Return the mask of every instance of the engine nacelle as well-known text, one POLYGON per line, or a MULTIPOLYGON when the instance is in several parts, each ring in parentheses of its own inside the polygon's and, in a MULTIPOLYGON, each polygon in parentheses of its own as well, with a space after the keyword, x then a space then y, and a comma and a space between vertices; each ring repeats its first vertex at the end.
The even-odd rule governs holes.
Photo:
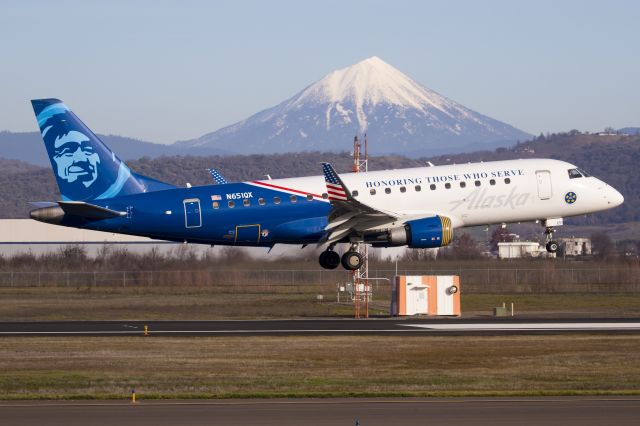
POLYGON ((407 222, 404 227, 394 228, 388 231, 388 240, 391 245, 398 245, 396 246, 406 245, 412 248, 434 248, 448 245, 452 241, 453 231, 450 218, 443 216, 436 216, 428 218, 420 219, 407 222))

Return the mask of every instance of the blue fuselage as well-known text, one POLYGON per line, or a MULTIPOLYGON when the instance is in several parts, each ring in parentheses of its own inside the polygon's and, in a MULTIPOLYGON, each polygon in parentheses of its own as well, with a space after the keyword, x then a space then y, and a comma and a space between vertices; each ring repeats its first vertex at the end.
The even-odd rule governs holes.
POLYGON ((66 217, 61 224, 95 230, 145 236, 157 239, 204 244, 272 246, 277 243, 304 244, 318 242, 323 235, 331 205, 323 199, 302 193, 298 195, 242 183, 181 188, 93 201, 96 205, 123 212, 127 211, 127 216, 98 220, 94 220, 66 217))

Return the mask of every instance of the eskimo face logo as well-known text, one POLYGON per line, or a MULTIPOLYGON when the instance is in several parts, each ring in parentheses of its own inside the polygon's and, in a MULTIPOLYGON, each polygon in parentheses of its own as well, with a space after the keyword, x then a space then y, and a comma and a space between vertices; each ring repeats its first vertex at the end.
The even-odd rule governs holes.
POLYGON ((59 178, 69 183, 73 183, 77 181, 87 188, 95 182, 98 176, 98 166, 100 163, 100 158, 90 143, 90 139, 82 133, 77 131, 71 131, 66 134, 58 136, 54 142, 54 152, 53 159, 57 167, 56 172, 59 178))

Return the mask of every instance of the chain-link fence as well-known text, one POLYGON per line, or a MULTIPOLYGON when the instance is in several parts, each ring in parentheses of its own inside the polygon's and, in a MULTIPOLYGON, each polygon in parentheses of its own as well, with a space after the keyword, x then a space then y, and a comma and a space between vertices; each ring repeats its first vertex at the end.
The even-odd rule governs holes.
MULTIPOLYGON (((208 270, 107 271, 71 272, 0 272, 0 287, 68 287, 83 288, 112 287, 150 289, 163 287, 182 288, 197 287, 223 293, 319 293, 335 291, 337 287, 342 286, 351 281, 351 274, 343 270, 262 270, 218 269, 208 270)), ((398 270, 399 275, 457 275, 461 276, 462 292, 469 293, 635 293, 640 291, 640 276, 637 272, 637 268, 621 266, 610 268, 516 268, 398 270)), ((387 290, 396 271, 387 269, 370 269, 370 278, 379 278, 370 282, 376 292, 387 290)))

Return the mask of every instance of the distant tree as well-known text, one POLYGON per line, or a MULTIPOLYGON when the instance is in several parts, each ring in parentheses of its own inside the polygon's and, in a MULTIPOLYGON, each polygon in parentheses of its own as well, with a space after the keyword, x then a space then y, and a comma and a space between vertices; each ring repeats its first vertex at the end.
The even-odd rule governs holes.
POLYGON ((494 230, 491 235, 490 241, 490 245, 491 251, 498 251, 498 242, 513 242, 514 238, 512 233, 508 229, 507 227, 498 226, 494 230))
POLYGON ((477 242, 472 238, 470 234, 466 233, 462 233, 453 241, 451 253, 454 258, 463 260, 476 259, 481 258, 482 255, 477 242))
POLYGON ((413 249, 407 248, 404 252, 398 259, 399 261, 406 262, 418 262, 434 260, 436 259, 442 249, 413 249))
POLYGON ((604 232, 596 232, 591 235, 592 249, 594 256, 599 259, 606 259, 612 257, 614 253, 613 254, 614 245, 612 240, 608 234, 604 232))
POLYGON ((613 134, 617 133, 616 129, 612 127, 609 126, 604 129, 604 132, 609 134, 613 134))

